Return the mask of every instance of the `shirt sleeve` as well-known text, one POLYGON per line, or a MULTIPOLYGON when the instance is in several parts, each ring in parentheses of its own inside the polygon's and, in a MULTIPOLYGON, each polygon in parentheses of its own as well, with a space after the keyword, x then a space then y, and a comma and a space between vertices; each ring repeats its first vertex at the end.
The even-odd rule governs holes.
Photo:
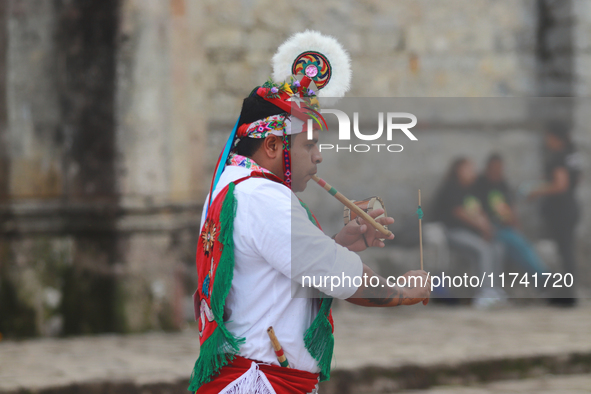
POLYGON ((247 201, 248 216, 251 220, 250 235, 255 250, 273 267, 300 285, 311 283, 311 278, 323 278, 322 282, 317 279, 316 284, 321 284, 315 288, 328 295, 342 300, 351 297, 357 289, 352 278, 362 275, 363 265, 358 255, 339 245, 311 222, 306 211, 301 205, 295 195, 285 186, 268 181, 264 181, 250 193, 249 198, 241 199, 247 201))

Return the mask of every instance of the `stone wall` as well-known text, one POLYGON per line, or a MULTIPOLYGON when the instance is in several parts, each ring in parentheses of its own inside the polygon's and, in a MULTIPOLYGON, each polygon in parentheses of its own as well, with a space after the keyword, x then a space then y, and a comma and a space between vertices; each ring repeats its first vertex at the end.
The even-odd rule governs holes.
MULTIPOLYGON (((12 282, 2 287, 3 294, 10 303, 3 303, 2 313, 12 317, 25 319, 30 309, 35 310, 35 324, 27 327, 28 331, 43 333, 54 331, 50 326, 60 326, 64 333, 97 332, 119 330, 121 325, 116 313, 116 281, 110 269, 115 259, 114 225, 117 196, 114 168, 115 158, 115 119, 114 112, 116 32, 119 6, 115 0, 99 3, 79 2, 10 1, 6 3, 6 52, 7 141, 9 156, 7 203, 1 207, 6 220, 2 222, 3 243, 2 280, 12 282), (72 246, 72 253, 64 255, 56 245, 64 238, 72 246)), ((12 335, 30 334, 12 325, 12 320, 3 318, 3 330, 12 335)))
MULTIPOLYGON (((310 27, 335 36, 351 52, 353 72, 352 97, 422 97, 589 96, 591 55, 589 35, 591 2, 538 0, 465 0, 394 2, 367 0, 288 1, 254 0, 57 0, 9 0, 0 3, 0 125, 0 317, 0 331, 7 335, 54 335, 180 327, 191 314, 190 295, 194 288, 194 255, 200 211, 217 155, 240 111, 242 98, 271 75, 270 56, 290 34, 310 27)), ((539 176, 541 134, 529 127, 486 130, 480 128, 423 132, 421 139, 428 142, 413 155, 397 157, 391 164, 404 169, 389 175, 397 187, 385 190, 394 202, 391 211, 401 217, 414 203, 416 188, 422 187, 428 201, 448 159, 469 150, 478 162, 493 148, 502 151, 511 167, 520 169, 510 177, 516 182, 539 176), (433 145, 443 148, 438 155, 430 155, 433 145)), ((573 108, 575 137, 582 151, 591 156, 587 112, 573 108)), ((591 233, 591 171, 586 171, 580 194, 587 207, 580 234, 582 240, 591 233)), ((348 187, 336 169, 322 174, 337 186, 348 187)), ((330 203, 324 210, 338 216, 341 207, 330 203)), ((581 241, 581 253, 590 248, 581 241)))
MULTIPOLYGON (((350 97, 480 97, 533 96, 538 93, 538 1, 513 0, 501 2, 450 0, 435 3, 426 1, 400 2, 359 1, 291 2, 256 1, 244 2, 207 2, 207 9, 210 14, 205 42, 210 78, 208 84, 209 146, 221 146, 240 111, 241 99, 250 92, 251 87, 262 83, 271 73, 270 60, 275 50, 290 34, 308 28, 336 36, 351 54, 353 75, 350 97)), ((448 159, 462 150, 450 149, 434 173, 412 173, 415 180, 426 176, 431 180, 441 175, 448 159)), ((470 140, 478 146, 486 147, 498 137, 476 131, 477 135, 470 140)), ((448 131, 448 141, 460 141, 467 133, 448 131)), ((422 168, 417 156, 414 160, 407 159, 406 168, 422 168)), ((211 149, 208 163, 214 164, 218 149, 211 149)), ((327 178, 338 179, 338 174, 328 172, 327 178)))
POLYGON ((2 80, 6 99, 0 105, 0 171, 0 293, 0 332, 7 336, 74 334, 120 331, 138 331, 156 328, 177 329, 185 322, 185 302, 194 288, 194 255, 198 218, 203 191, 204 113, 200 110, 205 95, 199 88, 203 51, 198 43, 203 42, 200 3, 181 0, 168 2, 155 1, 113 0, 98 2, 83 0, 67 1, 14 0, 2 3, 0 38, 2 80))
MULTIPOLYGON (((589 103, 591 95, 591 1, 573 1, 573 19, 574 23, 573 32, 573 42, 574 62, 573 67, 574 79, 573 96, 585 98, 585 103, 589 103)), ((579 150, 585 153, 585 167, 579 193, 579 200, 583 202, 582 223, 578 228, 579 232, 581 255, 587 257, 582 262, 588 266, 589 261, 588 257, 591 253, 591 243, 587 241, 591 238, 591 126, 591 111, 586 111, 582 105, 575 110, 575 130, 574 139, 579 150)))
POLYGON ((263 83, 271 73, 270 59, 277 47, 290 35, 304 29, 315 29, 338 38, 352 55, 353 85, 349 95, 355 97, 425 97, 518 96, 535 94, 536 2, 527 0, 511 0, 502 2, 454 0, 433 3, 428 1, 399 2, 361 1, 345 0, 282 2, 270 1, 218 1, 208 0, 206 8, 209 15, 205 43, 210 76, 208 82, 210 122, 230 123, 239 111, 240 97, 247 95, 252 86, 263 83))

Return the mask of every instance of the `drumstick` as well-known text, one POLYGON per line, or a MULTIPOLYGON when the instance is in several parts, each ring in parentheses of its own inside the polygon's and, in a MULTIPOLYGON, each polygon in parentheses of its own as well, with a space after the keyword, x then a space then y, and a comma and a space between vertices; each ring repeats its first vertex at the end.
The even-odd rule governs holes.
POLYGON ((423 214, 421 206, 421 191, 419 188, 418 193, 418 207, 417 212, 419 219, 419 227, 420 247, 420 267, 422 271, 423 269, 423 256, 422 235, 422 222, 423 214))
POLYGON ((274 330, 272 326, 270 326, 267 330, 270 339, 278 360, 281 366, 284 367, 291 368, 288 361, 278 340, 274 332, 274 330))
POLYGON ((360 216, 372 226, 377 230, 381 232, 385 237, 390 237, 392 233, 388 230, 382 225, 377 222, 369 215, 339 192, 333 187, 325 181, 317 176, 312 174, 312 179, 315 181, 333 196, 351 210, 355 212, 359 216, 360 216))

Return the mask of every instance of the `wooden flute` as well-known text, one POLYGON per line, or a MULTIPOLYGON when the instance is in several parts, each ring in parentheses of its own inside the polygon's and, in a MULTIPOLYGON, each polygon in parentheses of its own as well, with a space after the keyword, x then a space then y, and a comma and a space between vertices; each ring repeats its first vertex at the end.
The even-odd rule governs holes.
POLYGON ((272 326, 267 329, 267 332, 271 341, 272 345, 273 348, 276 354, 278 361, 282 367, 291 368, 288 361, 278 340, 275 334, 273 327, 272 326))

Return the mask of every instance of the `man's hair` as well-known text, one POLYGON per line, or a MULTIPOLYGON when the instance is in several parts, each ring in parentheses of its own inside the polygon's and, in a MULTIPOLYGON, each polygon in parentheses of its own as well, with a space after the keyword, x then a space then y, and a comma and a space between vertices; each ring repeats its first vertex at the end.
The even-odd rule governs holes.
MULTIPOLYGON (((240 155, 251 158, 256 152, 264 143, 264 138, 256 138, 242 137, 235 148, 235 152, 240 155)), ((291 143, 291 135, 288 135, 287 137, 289 145, 291 143)))
POLYGON ((442 221, 445 214, 444 199, 445 192, 451 188, 459 188, 459 177, 458 175, 460 167, 469 161, 468 157, 461 156, 455 158, 449 166, 445 176, 437 188, 434 199, 432 201, 430 211, 433 213, 430 216, 430 220, 437 221, 442 221))
POLYGON ((286 113, 286 111, 280 108, 256 94, 256 88, 251 95, 243 100, 243 103, 239 120, 239 125, 248 124, 267 117, 286 113))
POLYGON ((260 138, 253 138, 245 137, 241 138, 236 147, 235 150, 237 154, 247 157, 252 157, 257 150, 263 145, 264 139, 260 138))

